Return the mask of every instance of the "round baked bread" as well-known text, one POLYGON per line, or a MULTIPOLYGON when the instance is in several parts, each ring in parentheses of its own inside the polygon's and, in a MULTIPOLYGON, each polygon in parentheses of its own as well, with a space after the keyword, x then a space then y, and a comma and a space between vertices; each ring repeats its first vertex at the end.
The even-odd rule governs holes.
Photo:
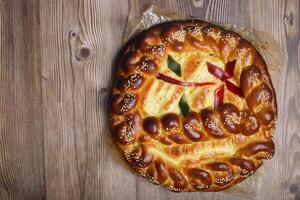
POLYGON ((172 191, 220 191, 235 185, 253 174, 262 164, 264 159, 270 159, 274 153, 274 145, 272 137, 275 130, 277 115, 277 109, 275 93, 265 61, 252 44, 236 33, 203 21, 190 20, 186 21, 175 21, 157 25, 139 34, 125 45, 117 59, 114 85, 112 91, 110 115, 110 124, 114 139, 118 147, 128 162, 136 172, 154 183, 163 185, 172 191))

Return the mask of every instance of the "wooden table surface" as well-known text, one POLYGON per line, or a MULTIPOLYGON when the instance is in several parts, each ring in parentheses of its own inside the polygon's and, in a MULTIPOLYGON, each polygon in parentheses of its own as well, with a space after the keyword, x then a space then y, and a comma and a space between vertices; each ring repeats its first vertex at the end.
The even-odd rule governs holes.
POLYGON ((0 139, 0 199, 26 199, 30 200, 45 199, 72 199, 108 199, 136 200, 147 199, 191 199, 212 200, 219 199, 232 200, 245 199, 240 197, 233 197, 223 193, 173 193, 152 184, 142 178, 131 174, 113 144, 108 130, 106 110, 111 77, 112 61, 122 43, 122 37, 130 10, 137 17, 148 4, 154 3, 170 11, 191 14, 203 19, 252 27, 272 34, 287 55, 287 59, 281 71, 281 84, 277 92, 279 108, 279 123, 276 138, 276 156, 270 161, 266 162, 262 185, 259 189, 259 199, 269 200, 286 199, 300 199, 300 123, 300 42, 300 0, 294 0, 171 0, 17 0, 0 0, 0 139))

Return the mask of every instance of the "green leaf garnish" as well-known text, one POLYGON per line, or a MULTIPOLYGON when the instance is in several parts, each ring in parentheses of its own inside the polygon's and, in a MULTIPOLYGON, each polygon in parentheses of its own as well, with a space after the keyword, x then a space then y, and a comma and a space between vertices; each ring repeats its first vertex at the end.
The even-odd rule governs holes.
POLYGON ((190 109, 185 96, 184 93, 181 97, 180 101, 179 102, 179 107, 183 116, 185 116, 189 113, 189 109, 190 109))
POLYGON ((167 60, 168 68, 170 69, 180 77, 181 77, 181 68, 180 64, 175 61, 169 54, 167 60))

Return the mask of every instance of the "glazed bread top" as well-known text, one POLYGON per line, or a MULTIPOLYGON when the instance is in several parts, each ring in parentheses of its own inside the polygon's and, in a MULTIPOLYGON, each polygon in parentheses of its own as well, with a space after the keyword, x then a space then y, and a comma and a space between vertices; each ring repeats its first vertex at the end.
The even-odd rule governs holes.
POLYGON ((270 159, 274 153, 274 145, 272 138, 276 126, 277 108, 275 94, 265 61, 252 44, 236 33, 206 22, 195 20, 175 21, 157 25, 139 34, 127 43, 121 51, 117 59, 114 85, 112 91, 110 111, 110 124, 114 139, 121 152, 134 170, 154 183, 163 185, 173 191, 219 191, 231 187, 254 173, 261 165, 264 159, 270 159))

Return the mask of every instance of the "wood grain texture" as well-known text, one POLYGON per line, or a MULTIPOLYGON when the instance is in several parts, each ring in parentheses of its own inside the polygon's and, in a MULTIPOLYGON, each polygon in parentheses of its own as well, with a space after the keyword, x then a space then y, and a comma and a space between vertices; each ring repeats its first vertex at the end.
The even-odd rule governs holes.
POLYGON ((130 0, 0 0, 0 153, 0 199, 56 199, 102 199, 134 199, 138 200, 147 199, 214 199, 231 200, 248 199, 221 193, 173 193, 152 184, 140 177, 134 175, 120 156, 113 143, 108 129, 107 118, 107 105, 113 67, 113 61, 120 47, 129 12, 137 17, 146 6, 153 3, 172 12, 178 12, 193 15, 203 19, 252 27, 272 34, 278 42, 287 56, 285 64, 280 71, 282 79, 277 92, 279 111, 279 122, 277 134, 275 138, 276 148, 275 157, 264 165, 263 183, 259 193, 259 199, 298 199, 300 192, 300 107, 300 4, 298 0, 130 0))
POLYGON ((41 97, 40 77, 41 65, 39 31, 39 1, 34 1, 11 0, 13 1, 0 1, 0 68, 0 163, 0 199, 16 199, 20 198, 29 199, 42 199, 45 192, 43 142, 42 100, 41 97))

